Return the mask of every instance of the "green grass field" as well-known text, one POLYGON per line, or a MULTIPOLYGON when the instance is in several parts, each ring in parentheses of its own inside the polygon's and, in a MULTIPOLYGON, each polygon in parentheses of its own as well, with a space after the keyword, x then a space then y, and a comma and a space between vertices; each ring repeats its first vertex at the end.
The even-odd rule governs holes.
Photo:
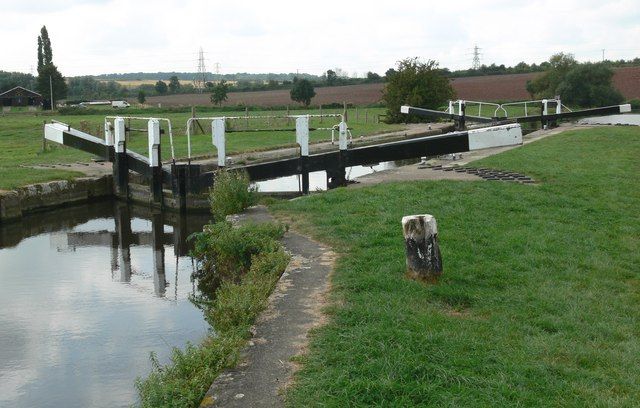
POLYGON ((640 183, 640 130, 636 127, 617 127, 568 132, 475 163, 479 166, 513 170, 535 177, 538 186, 486 181, 468 182, 442 181, 386 184, 360 189, 340 189, 272 206, 278 214, 332 246, 340 255, 332 281, 328 324, 313 333, 309 354, 301 359, 303 366, 287 396, 289 406, 539 406, 543 407, 636 406, 640 398, 640 183), (444 268, 443 277, 437 285, 425 285, 405 278, 404 244, 400 222, 402 215, 429 213, 437 217, 444 268))
MULTIPOLYGON (((91 155, 72 149, 49 143, 46 151, 42 152, 43 121, 53 119, 59 120, 94 135, 103 137, 104 129, 104 114, 114 114, 111 110, 103 114, 93 115, 8 114, 0 117, 0 189, 10 189, 27 184, 51 180, 73 178, 79 174, 66 171, 41 170, 22 167, 40 164, 66 163, 91 160, 91 155)), ((295 144, 295 131, 282 132, 262 131, 261 132, 229 133, 227 140, 227 154, 248 151, 262 150, 295 144)), ((357 121, 354 109, 349 111, 349 123, 354 137, 401 129, 403 125, 390 125, 382 123, 374 123, 375 115, 383 113, 384 108, 367 108, 369 113, 368 122, 365 123, 364 108, 360 108, 357 121)), ((177 158, 186 157, 187 151, 186 122, 191 113, 150 113, 136 116, 150 116, 171 119, 174 136, 174 147, 177 158)), ((216 151, 211 142, 210 121, 202 121, 202 125, 206 133, 199 132, 192 138, 192 155, 197 156, 214 156, 216 151)), ((146 133, 131 131, 128 148, 143 154, 147 155, 147 138, 146 133)), ((250 120, 248 124, 250 128, 295 128, 295 122, 285 123, 250 120)), ((331 139, 331 131, 312 131, 310 137, 312 143, 331 139)), ((162 138, 162 150, 163 160, 171 159, 168 132, 162 138)), ((197 116, 242 116, 244 112, 199 112, 197 116)), ((312 127, 327 127, 337 123, 338 119, 324 118, 323 123, 316 119, 311 121, 312 127)), ((283 115, 285 111, 251 111, 248 115, 283 115)), ((138 129, 147 129, 146 121, 133 120, 130 127, 138 129)), ((292 110, 290 114, 317 113, 317 111, 292 110)), ((232 124, 238 129, 246 125, 243 119, 232 124)), ((332 110, 325 109, 322 113, 337 113, 341 110, 332 110)), ((126 111, 118 111, 122 115, 126 115, 126 111)))

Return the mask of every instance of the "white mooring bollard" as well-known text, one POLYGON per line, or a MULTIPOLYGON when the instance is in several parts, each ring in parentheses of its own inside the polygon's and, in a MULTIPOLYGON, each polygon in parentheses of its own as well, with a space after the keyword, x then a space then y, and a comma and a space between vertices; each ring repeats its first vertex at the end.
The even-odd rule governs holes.
POLYGON ((125 153, 126 132, 125 129, 125 122, 124 118, 118 117, 114 119, 114 141, 116 153, 125 153))
POLYGON ((148 137, 149 159, 149 165, 151 169, 150 202, 155 205, 162 207, 163 197, 163 184, 162 169, 160 145, 161 141, 160 126, 158 119, 150 119, 148 122, 148 137))
POLYGON ((212 144, 217 148, 218 166, 223 168, 226 164, 225 136, 225 118, 217 118, 212 121, 212 144))
POLYGON ((303 194, 309 194, 309 174, 308 167, 309 145, 309 115, 305 116, 300 116, 296 118, 296 141, 300 147, 300 152, 299 165, 301 172, 301 190, 303 194))
POLYGON ((309 116, 300 116, 296 118, 296 142, 300 147, 301 156, 309 156, 309 116))
POLYGON ((425 214, 423 215, 416 215, 406 216, 402 218, 402 225, 405 242, 406 256, 406 273, 409 278, 431 283, 435 283, 442 273, 442 261, 438 241, 437 224, 435 218, 431 215, 425 214))
POLYGON ((348 144, 347 135, 348 127, 346 123, 347 122, 341 121, 339 125, 339 150, 347 150, 348 144))
POLYGON ((160 125, 158 119, 150 119, 148 122, 148 139, 149 159, 149 163, 150 167, 155 167, 160 166, 160 125))

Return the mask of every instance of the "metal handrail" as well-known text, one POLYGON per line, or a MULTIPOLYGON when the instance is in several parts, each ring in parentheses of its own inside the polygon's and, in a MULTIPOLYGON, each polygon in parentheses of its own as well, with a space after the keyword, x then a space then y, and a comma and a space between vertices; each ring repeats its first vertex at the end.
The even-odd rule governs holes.
MULTIPOLYGON (((226 121, 228 119, 273 119, 277 118, 282 119, 293 119, 301 117, 317 118, 322 117, 340 117, 342 122, 344 119, 344 114, 310 114, 308 115, 272 115, 236 116, 208 117, 192 117, 188 119, 186 125, 188 150, 187 148, 188 161, 192 160, 191 159, 191 125, 194 121, 201 120, 212 120, 221 119, 226 121)), ((332 144, 333 142, 333 130, 332 132, 332 144)), ((320 130, 323 128, 318 128, 315 130, 320 130)), ((238 130, 238 132, 242 132, 244 130, 238 130)), ((269 129, 265 129, 265 131, 269 131, 269 129)), ((325 129, 329 131, 329 128, 325 129)))

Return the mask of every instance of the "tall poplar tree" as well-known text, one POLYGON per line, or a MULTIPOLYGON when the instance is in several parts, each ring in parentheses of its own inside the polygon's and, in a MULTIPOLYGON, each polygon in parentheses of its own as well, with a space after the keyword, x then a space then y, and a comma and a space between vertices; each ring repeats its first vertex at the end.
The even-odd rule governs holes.
POLYGON ((45 108, 54 109, 51 105, 52 96, 51 89, 53 89, 53 96, 55 101, 66 97, 68 88, 64 78, 55 65, 52 60, 53 56, 51 43, 46 26, 43 26, 37 40, 38 46, 37 51, 38 65, 37 90, 42 95, 45 100, 45 108))

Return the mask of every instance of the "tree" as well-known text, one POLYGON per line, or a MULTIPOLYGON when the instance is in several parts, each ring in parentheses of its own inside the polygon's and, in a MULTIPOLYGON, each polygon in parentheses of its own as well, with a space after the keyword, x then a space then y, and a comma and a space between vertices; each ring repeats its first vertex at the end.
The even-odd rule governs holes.
POLYGON ((37 60, 38 58, 38 75, 36 83, 37 91, 42 95, 45 100, 45 106, 53 109, 51 90, 53 89, 53 98, 60 99, 66 97, 68 88, 64 78, 57 68, 53 63, 52 56, 52 48, 47 29, 45 25, 41 29, 41 33, 38 37, 37 60))
POLYGON ((0 71, 0 93, 4 92, 17 86, 21 86, 29 89, 33 88, 35 78, 32 75, 23 73, 16 72, 12 72, 0 71))
POLYGON ((557 86, 557 93, 565 103, 577 105, 584 107, 615 105, 621 103, 624 99, 621 93, 612 86, 612 79, 614 74, 612 69, 604 63, 585 63, 574 66, 566 75, 561 83, 557 86))
POLYGON ((179 80, 177 76, 176 75, 172 76, 171 75, 168 86, 170 92, 173 93, 177 93, 180 89, 181 85, 179 80))
POLYGON ((336 72, 330 69, 326 71, 326 84, 330 86, 334 85, 337 83, 338 79, 336 72))
POLYGON ((158 94, 163 95, 167 93, 168 88, 166 83, 162 81, 157 81, 155 85, 155 89, 158 94))
POLYGON ((558 94, 563 102, 583 106, 600 106, 620 103, 624 98, 612 85, 613 72, 606 62, 595 64, 589 63, 581 64, 576 61, 571 54, 560 53, 552 56, 549 61, 539 65, 546 68, 545 72, 534 80, 527 82, 527 91, 535 98, 554 98, 558 94))
POLYGON ((68 89, 64 78, 55 65, 51 63, 44 66, 41 70, 37 78, 36 87, 38 91, 46 101, 46 106, 50 109, 54 108, 51 104, 51 90, 53 90, 53 96, 55 100, 58 100, 66 97, 68 89))
POLYGON ((290 92, 290 96, 293 101, 299 102, 304 104, 307 108, 310 104, 311 100, 316 94, 314 88, 312 84, 309 80, 305 79, 300 79, 294 78, 293 86, 290 92))
POLYGON ((438 69, 438 63, 429 59, 425 64, 417 58, 409 58, 398 62, 397 69, 391 76, 387 70, 388 80, 383 92, 383 98, 387 106, 387 120, 391 122, 420 121, 421 117, 401 115, 400 110, 401 105, 408 105, 425 108, 436 109, 440 107, 456 95, 448 79, 444 77, 438 69))
POLYGON ((212 88, 212 92, 210 98, 211 102, 216 105, 221 106, 222 102, 226 101, 228 97, 228 93, 229 85, 223 80, 222 80, 212 88))
POLYGON ((396 72, 397 71, 393 68, 389 68, 385 73, 385 80, 388 81, 396 72))
POLYGON ((547 69, 544 73, 533 80, 527 82, 526 89, 533 98, 553 98, 557 93, 557 88, 564 79, 567 73, 578 64, 572 54, 566 54, 561 52, 552 56, 548 62, 541 64, 541 66, 547 65, 547 69))
POLYGON ((370 71, 368 72, 367 73, 366 82, 378 82, 381 80, 381 76, 378 74, 370 71))
POLYGON ((42 57, 43 65, 51 64, 53 62, 52 57, 52 49, 51 42, 45 25, 41 29, 42 52, 42 57))
POLYGON ((138 91, 137 99, 140 104, 144 104, 146 100, 146 94, 143 89, 138 91))

